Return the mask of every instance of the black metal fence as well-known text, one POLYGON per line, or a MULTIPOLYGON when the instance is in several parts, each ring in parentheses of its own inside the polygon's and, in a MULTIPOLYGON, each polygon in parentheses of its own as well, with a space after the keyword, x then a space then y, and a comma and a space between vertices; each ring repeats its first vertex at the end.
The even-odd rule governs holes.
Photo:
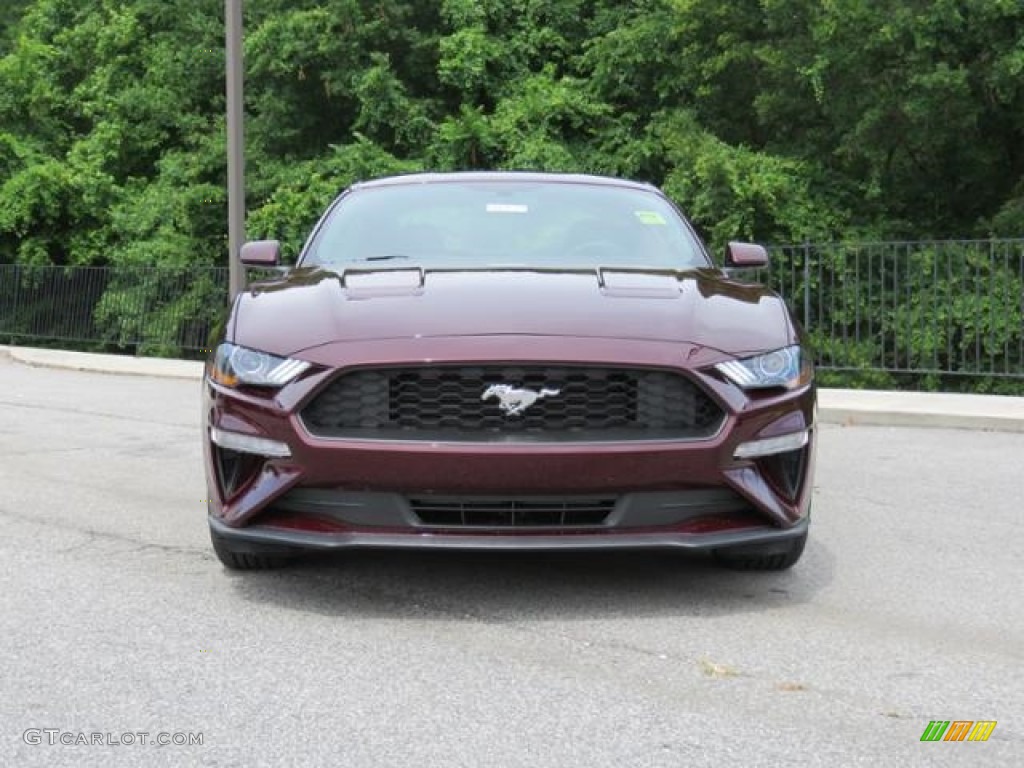
POLYGON ((58 344, 63 346, 161 356, 191 356, 208 345, 212 328, 224 319, 228 286, 228 268, 100 267, 71 267, 0 265, 0 342, 58 344))
MULTIPOLYGON (((1024 384, 1024 239, 972 241, 807 244, 772 247, 770 267, 751 277, 769 283, 781 293, 810 334, 820 369, 844 375, 850 384, 889 386, 899 375, 938 389, 937 381, 968 377, 975 382, 1010 382, 1015 389, 1024 384)), ((193 356, 210 343, 212 330, 223 320, 228 288, 228 268, 70 267, 0 265, 0 343, 45 343, 148 355, 193 356)))
POLYGON ((925 376, 1024 379, 1024 240, 808 244, 773 248, 771 265, 761 277, 786 297, 794 314, 810 333, 820 369, 838 371, 868 371, 925 376))

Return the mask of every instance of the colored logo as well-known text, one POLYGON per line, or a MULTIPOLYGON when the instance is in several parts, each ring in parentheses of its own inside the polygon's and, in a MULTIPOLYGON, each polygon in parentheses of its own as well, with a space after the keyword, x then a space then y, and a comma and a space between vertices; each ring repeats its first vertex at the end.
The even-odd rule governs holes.
POLYGON ((919 741, 987 741, 997 724, 997 721, 930 721, 919 741))

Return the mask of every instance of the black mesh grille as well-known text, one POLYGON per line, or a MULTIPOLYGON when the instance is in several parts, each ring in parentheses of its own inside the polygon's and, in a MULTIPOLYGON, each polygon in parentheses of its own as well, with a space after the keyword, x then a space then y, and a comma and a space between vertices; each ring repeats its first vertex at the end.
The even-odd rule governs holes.
POLYGON ((413 511, 424 525, 447 527, 485 527, 490 528, 519 527, 584 527, 602 525, 616 504, 615 498, 595 498, 515 499, 493 498, 477 499, 412 498, 408 500, 413 511))
POLYGON ((698 386, 683 376, 658 370, 536 366, 460 367, 417 367, 360 370, 345 374, 331 382, 304 410, 301 417, 309 431, 318 436, 393 439, 522 440, 592 440, 698 438, 714 435, 723 417, 722 411, 698 386), (526 404, 518 413, 508 413, 517 403, 526 404), (501 392, 503 386, 517 391, 501 392))

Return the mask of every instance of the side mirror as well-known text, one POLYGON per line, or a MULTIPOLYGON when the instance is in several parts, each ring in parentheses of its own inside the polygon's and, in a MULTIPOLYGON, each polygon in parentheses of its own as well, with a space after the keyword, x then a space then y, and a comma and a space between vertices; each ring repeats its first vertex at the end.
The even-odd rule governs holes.
POLYGON ((725 266, 729 268, 760 268, 768 265, 768 253, 764 247, 756 244, 737 242, 729 242, 726 249, 725 266))
POLYGON ((270 268, 278 266, 280 259, 280 243, 276 240, 249 241, 242 246, 239 257, 242 264, 249 267, 270 268))

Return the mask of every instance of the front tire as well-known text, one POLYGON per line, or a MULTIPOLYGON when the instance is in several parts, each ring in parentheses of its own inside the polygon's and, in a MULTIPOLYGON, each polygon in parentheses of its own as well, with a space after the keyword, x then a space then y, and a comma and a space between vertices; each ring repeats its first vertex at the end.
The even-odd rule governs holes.
POLYGON ((287 565, 293 560, 293 556, 280 551, 260 549, 250 544, 238 544, 218 534, 211 529, 210 533, 212 546, 217 557, 226 568, 233 570, 262 570, 279 568, 287 565))
POLYGON ((780 571, 788 569, 795 565, 801 557, 805 547, 808 535, 806 531, 799 536, 780 543, 773 543, 753 545, 744 545, 714 550, 712 555, 720 565, 734 570, 753 571, 780 571))

